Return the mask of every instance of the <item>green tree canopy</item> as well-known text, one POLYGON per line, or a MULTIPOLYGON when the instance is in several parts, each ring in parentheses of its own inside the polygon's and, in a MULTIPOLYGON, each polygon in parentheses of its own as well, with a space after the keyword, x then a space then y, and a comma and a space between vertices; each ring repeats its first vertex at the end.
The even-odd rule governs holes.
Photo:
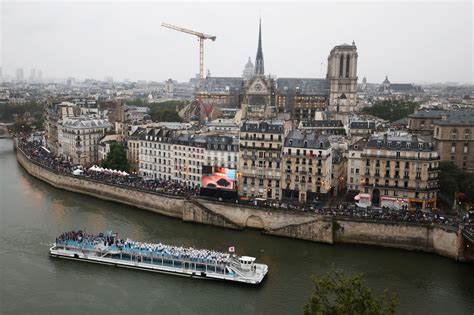
POLYGON ((360 314, 367 315, 392 314, 395 313, 396 302, 394 296, 388 296, 387 290, 380 297, 375 297, 367 286, 361 273, 351 277, 342 274, 342 272, 333 270, 330 273, 314 278, 314 285, 313 294, 310 300, 304 307, 304 315, 327 314, 341 315, 350 314, 356 315, 360 314))
POLYGON ((21 104, 12 104, 8 103, 4 104, 0 104, 0 122, 14 122, 15 116, 18 118, 23 118, 23 115, 28 112, 32 116, 37 117, 42 116, 44 107, 44 103, 40 102, 28 102, 21 104))
POLYGON ((363 112, 391 122, 404 118, 413 113, 419 105, 417 102, 406 101, 392 100, 387 100, 375 103, 372 107, 363 108, 363 112))
POLYGON ((153 121, 162 122, 181 122, 182 120, 178 114, 178 110, 189 103, 189 101, 183 100, 172 100, 158 103, 149 103, 151 117, 153 121))
POLYGON ((128 101, 126 103, 127 105, 146 106, 150 108, 150 113, 152 121, 163 122, 180 122, 183 120, 179 117, 178 112, 181 108, 187 105, 191 101, 185 100, 171 100, 160 102, 149 103, 146 101, 139 99, 128 101))
POLYGON ((470 173, 459 168, 451 162, 444 161, 439 163, 439 182, 440 192, 443 196, 447 198, 452 202, 453 202, 454 195, 456 192, 463 193, 465 202, 466 201, 474 204, 474 176, 470 173))
POLYGON ((128 171, 128 165, 127 158, 124 146, 122 143, 118 143, 117 142, 110 144, 110 151, 107 156, 102 163, 102 167, 111 169, 115 170, 128 171))
POLYGON ((16 133, 21 132, 29 132, 31 131, 31 127, 30 126, 27 122, 22 120, 19 120, 15 122, 11 128, 12 131, 16 133))

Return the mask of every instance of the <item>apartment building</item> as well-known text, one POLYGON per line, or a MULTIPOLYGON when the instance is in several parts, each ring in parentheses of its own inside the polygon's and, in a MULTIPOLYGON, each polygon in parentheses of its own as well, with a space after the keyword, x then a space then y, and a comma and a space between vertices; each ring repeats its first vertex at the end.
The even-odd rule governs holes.
POLYGON ((282 160, 282 175, 281 180, 282 184, 282 199, 287 202, 298 201, 303 203, 310 202, 314 202, 327 200, 331 187, 332 160, 331 153, 331 145, 326 136, 320 136, 315 132, 309 132, 302 130, 291 130, 284 141, 282 160))
POLYGON ((436 208, 438 189, 438 166, 439 156, 432 142, 420 139, 415 135, 391 136, 385 135, 370 138, 361 155, 362 160, 364 161, 359 186, 364 194, 371 194, 371 205, 401 209, 431 209, 436 208))
POLYGON ((454 112, 448 115, 443 115, 442 119, 434 121, 434 134, 433 139, 440 156, 441 161, 450 161, 460 168, 470 172, 474 172, 474 111, 460 111, 458 112, 454 112))
POLYGON ((239 164, 238 173, 239 171, 238 188, 239 195, 246 197, 256 197, 260 198, 282 200, 281 185, 282 150, 284 139, 289 129, 288 125, 284 121, 278 120, 248 120, 243 122, 240 132, 239 146, 240 146, 239 164))
POLYGON ((106 119, 93 119, 82 117, 74 117, 72 118, 65 118, 60 126, 57 127, 61 130, 58 134, 59 151, 59 155, 75 164, 83 165, 94 164, 98 163, 99 159, 98 149, 99 141, 107 132, 111 131, 113 126, 106 119))
MULTIPOLYGON (((138 132, 139 143, 138 166, 139 167, 138 172, 141 176, 148 179, 163 180, 167 180, 176 179, 177 175, 174 163, 174 145, 173 141, 175 136, 175 131, 164 128, 153 128, 140 132, 138 128, 134 134, 138 132)), ((133 139, 131 145, 137 142, 133 139)))

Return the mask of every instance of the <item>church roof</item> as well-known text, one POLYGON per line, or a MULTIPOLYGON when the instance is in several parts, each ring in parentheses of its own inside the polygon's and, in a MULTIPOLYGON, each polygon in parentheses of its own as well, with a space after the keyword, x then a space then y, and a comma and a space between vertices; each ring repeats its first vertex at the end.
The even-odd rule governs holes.
POLYGON ((325 79, 313 78, 279 78, 275 81, 277 81, 277 92, 284 92, 289 91, 294 92, 298 87, 300 93, 307 94, 329 94, 329 80, 325 79))

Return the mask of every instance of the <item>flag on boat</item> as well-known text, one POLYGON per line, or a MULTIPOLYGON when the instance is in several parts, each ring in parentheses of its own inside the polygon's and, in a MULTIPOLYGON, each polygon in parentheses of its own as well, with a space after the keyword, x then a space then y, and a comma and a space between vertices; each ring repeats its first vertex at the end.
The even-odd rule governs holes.
POLYGON ((233 253, 234 251, 235 253, 235 247, 233 246, 231 247, 229 247, 228 251, 233 253))

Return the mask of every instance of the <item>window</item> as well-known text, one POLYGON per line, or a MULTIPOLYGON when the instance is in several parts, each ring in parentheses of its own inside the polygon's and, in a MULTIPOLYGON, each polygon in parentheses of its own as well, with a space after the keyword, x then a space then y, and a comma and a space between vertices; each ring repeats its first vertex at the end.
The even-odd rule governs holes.
POLYGON ((464 134, 464 139, 466 140, 470 139, 470 131, 469 129, 465 129, 464 134))
POLYGON ((454 154, 456 150, 456 143, 453 142, 451 146, 451 153, 454 154))
POLYGON ((467 154, 468 152, 468 143, 465 143, 463 147, 463 154, 467 154))
POLYGON ((457 139, 457 129, 452 129, 451 133, 452 137, 452 139, 457 139))

